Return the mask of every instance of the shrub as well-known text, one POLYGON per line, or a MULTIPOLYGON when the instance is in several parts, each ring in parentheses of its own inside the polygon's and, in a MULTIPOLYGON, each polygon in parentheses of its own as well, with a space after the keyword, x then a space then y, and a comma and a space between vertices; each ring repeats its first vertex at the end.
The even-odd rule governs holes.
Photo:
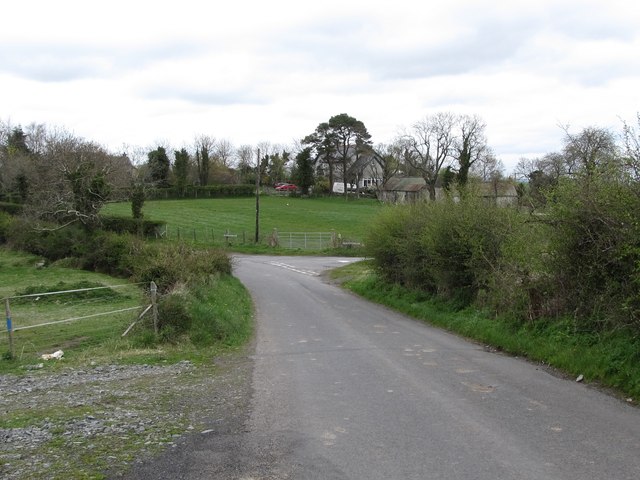
POLYGON ((123 217, 101 215, 100 218, 101 225, 104 230, 120 233, 136 234, 140 233, 146 237, 154 238, 165 228, 166 222, 160 221, 155 221, 123 217))
POLYGON ((516 223, 515 218, 518 214, 515 210, 497 207, 470 195, 458 202, 451 201, 418 203, 412 206, 393 207, 380 216, 372 227, 366 241, 368 253, 373 257, 376 266, 383 278, 410 288, 429 293, 434 293, 446 299, 453 300, 462 308, 476 299, 478 293, 487 289, 491 283, 494 274, 499 267, 503 247, 516 223))
POLYGON ((145 191, 146 198, 152 200, 192 198, 207 198, 236 197, 251 196, 255 194, 255 185, 245 184, 214 184, 216 185, 198 186, 193 186, 162 188, 149 189, 145 191))
POLYGON ((554 273, 557 285, 567 299, 567 309, 576 316, 577 328, 586 330, 628 326, 640 327, 640 197, 637 184, 628 184, 618 179, 613 179, 603 176, 563 181, 556 190, 550 204, 548 222, 551 226, 551 255, 549 259, 549 269, 554 273))
POLYGON ((11 226, 13 220, 12 216, 5 212, 0 211, 0 243, 5 243, 8 238, 8 232, 11 226))
POLYGON ((188 301, 186 293, 180 289, 176 289, 171 292, 160 296, 158 303, 158 327, 162 340, 175 340, 175 337, 189 330, 192 322, 192 318, 188 311, 187 302, 188 301))
POLYGON ((167 291, 177 284, 203 281, 212 276, 231 272, 231 261, 228 255, 220 250, 201 250, 182 244, 163 244, 153 243, 143 245, 141 250, 137 255, 133 255, 133 280, 139 282, 156 282, 161 291, 167 291))
POLYGON ((499 266, 502 256, 503 246, 512 233, 518 212, 513 209, 500 207, 486 202, 475 196, 469 196, 456 203, 452 202, 438 202, 431 205, 432 213, 423 231, 423 246, 432 253, 434 274, 439 294, 446 298, 455 298, 463 307, 474 301, 479 292, 484 290, 489 286, 492 276, 499 266))
POLYGON ((56 260, 68 257, 83 257, 87 250, 88 240, 88 232, 79 225, 70 225, 61 229, 56 225, 50 225, 48 230, 37 229, 29 220, 16 218, 7 229, 7 242, 14 248, 42 256, 50 260, 56 260))
POLYGON ((123 277, 129 277, 134 274, 135 266, 134 258, 136 252, 139 252, 142 247, 138 239, 131 235, 121 235, 110 232, 94 232, 89 241, 90 245, 82 259, 82 269, 97 271, 111 275, 123 277))
POLYGON ((14 203, 6 202, 0 202, 0 212, 5 212, 11 215, 20 215, 23 211, 23 205, 14 203))

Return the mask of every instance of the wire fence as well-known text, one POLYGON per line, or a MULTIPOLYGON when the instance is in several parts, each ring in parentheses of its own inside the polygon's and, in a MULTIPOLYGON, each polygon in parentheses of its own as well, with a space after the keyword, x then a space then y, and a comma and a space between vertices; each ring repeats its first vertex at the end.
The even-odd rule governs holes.
POLYGON ((4 298, 2 302, 5 308, 6 320, 6 335, 0 335, 0 349, 7 352, 11 358, 38 358, 52 350, 57 350, 103 344, 119 337, 138 317, 147 302, 140 284, 123 284, 119 285, 95 286, 65 290, 29 292, 4 298))
MULTIPOLYGON (((166 225, 158 234, 158 238, 190 242, 197 244, 215 246, 225 246, 254 244, 255 238, 254 233, 243 230, 234 230, 230 229, 218 230, 204 226, 179 227, 179 226, 166 225)), ((274 248, 310 250, 323 250, 333 248, 358 246, 362 244, 357 240, 347 240, 335 231, 329 232, 280 232, 274 228, 270 233, 261 235, 260 243, 266 244, 274 248)))

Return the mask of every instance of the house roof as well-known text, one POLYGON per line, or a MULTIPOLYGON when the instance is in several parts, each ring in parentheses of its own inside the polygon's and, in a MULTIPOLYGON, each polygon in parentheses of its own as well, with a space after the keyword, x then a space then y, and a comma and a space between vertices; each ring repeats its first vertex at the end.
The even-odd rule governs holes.
POLYGON ((500 182, 496 184, 489 182, 485 182, 479 185, 479 194, 486 197, 487 196, 492 197, 496 196, 507 197, 518 197, 517 191, 514 185, 506 182, 500 182))
POLYGON ((420 191, 426 187, 426 182, 423 178, 419 177, 392 177, 385 183, 383 189, 387 191, 393 191, 416 192, 420 191))

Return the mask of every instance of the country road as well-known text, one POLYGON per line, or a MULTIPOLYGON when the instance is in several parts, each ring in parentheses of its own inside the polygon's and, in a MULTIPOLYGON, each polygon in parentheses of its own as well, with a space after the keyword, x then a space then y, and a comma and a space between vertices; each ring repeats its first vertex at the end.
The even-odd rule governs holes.
POLYGON ((436 479, 637 480, 640 476, 640 410, 588 386, 554 375, 521 359, 505 356, 360 299, 323 280, 319 273, 350 260, 335 258, 237 256, 234 271, 251 292, 256 306, 257 333, 252 380, 252 396, 241 433, 217 441, 228 443, 225 472, 211 468, 212 457, 202 445, 180 458, 191 463, 171 478, 294 479, 436 479))

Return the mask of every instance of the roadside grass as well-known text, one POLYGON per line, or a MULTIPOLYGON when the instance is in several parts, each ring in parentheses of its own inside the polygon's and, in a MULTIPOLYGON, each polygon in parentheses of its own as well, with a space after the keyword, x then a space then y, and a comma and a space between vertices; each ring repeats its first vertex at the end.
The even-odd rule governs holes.
MULTIPOLYGON (((5 449, 0 456, 0 473, 27 472, 23 478, 111 478, 106 472, 125 472, 134 461, 154 455, 174 444, 175 438, 193 430, 204 428, 204 421, 216 410, 219 399, 210 397, 212 384, 230 368, 223 363, 244 352, 243 347, 252 334, 253 311, 250 296, 242 284, 231 275, 222 274, 211 276, 186 291, 184 306, 191 315, 190 328, 161 342, 150 326, 137 324, 124 339, 121 332, 136 318, 136 311, 124 318, 109 315, 101 318, 100 323, 79 321, 15 332, 17 359, 0 358, 0 374, 24 374, 34 369, 34 391, 28 395, 39 398, 24 405, 15 398, 5 401, 0 429, 9 432, 25 429, 41 436, 24 450, 5 449), (161 373, 109 380, 102 386, 99 373, 87 384, 56 384, 53 391, 35 389, 38 376, 74 375, 75 371, 90 372, 102 365, 177 365, 186 360, 187 369, 183 374, 161 373), (42 351, 51 352, 61 347, 65 352, 62 360, 43 361, 36 355, 42 351), (88 431, 82 425, 94 425, 88 431)), ((0 248, 0 293, 6 297, 34 286, 58 288, 62 279, 69 284, 88 282, 110 285, 126 283, 123 279, 51 265, 38 269, 41 258, 0 248)), ((126 294, 113 297, 116 302, 123 297, 138 304, 142 295, 141 286, 131 284, 126 294)), ((82 304, 111 308, 110 300, 99 295, 99 300, 81 297, 82 304)), ((47 300, 37 306, 56 311, 66 303, 47 300)), ((0 336, 0 354, 9 348, 5 331, 0 336)), ((224 389, 241 380, 235 375, 216 388, 224 389)), ((16 301, 15 323, 21 323, 20 301, 16 301)), ((215 391, 224 398, 227 393, 215 391)))
POLYGON ((369 262, 362 261, 334 270, 331 274, 332 278, 341 281, 346 288, 370 300, 382 304, 420 320, 456 333, 501 351, 550 366, 573 378, 583 375, 585 380, 615 390, 618 394, 636 401, 640 398, 640 338, 630 332, 622 330, 598 334, 577 332, 571 319, 565 319, 527 324, 519 324, 507 318, 496 318, 476 309, 470 308, 458 310, 452 305, 431 298, 424 294, 386 283, 377 277, 369 262))
MULTIPOLYGON (((143 286, 132 284, 113 292, 111 297, 105 297, 58 300, 10 300, 13 327, 44 323, 139 306, 140 309, 51 325, 15 331, 14 336, 15 359, 8 359, 9 345, 6 328, 0 334, 0 373, 18 373, 43 362, 43 368, 51 370, 94 363, 113 363, 134 364, 176 362, 182 360, 202 363, 224 350, 241 346, 252 334, 252 307, 249 294, 241 283, 231 275, 221 275, 195 287, 185 302, 193 317, 192 328, 168 342, 159 342, 149 325, 150 315, 136 325, 126 337, 121 336, 149 301, 144 297, 143 286), (60 361, 53 360, 42 362, 40 354, 53 352, 59 349, 64 350, 64 359, 60 361)), ((39 269, 36 265, 42 260, 35 256, 0 248, 0 298, 13 296, 35 285, 54 289, 85 282, 110 286, 127 284, 126 280, 95 273, 50 265, 39 269)))
MULTIPOLYGON (((255 236, 256 207, 255 198, 223 198, 219 199, 197 199, 145 201, 142 214, 148 219, 167 222, 170 237, 175 238, 176 232, 180 228, 181 239, 198 243, 223 245, 227 242, 223 236, 226 231, 238 235, 233 241, 232 249, 250 253, 260 253, 265 250, 272 254, 274 249, 264 246, 252 246, 255 236)), ((276 229, 280 232, 335 232, 345 239, 361 241, 365 236, 371 221, 383 207, 376 199, 346 199, 342 197, 308 198, 262 195, 260 199, 260 236, 263 240, 276 229)), ((127 202, 107 204, 102 210, 103 214, 131 217, 131 204, 127 202)), ((282 249, 288 253, 292 251, 282 249)))

